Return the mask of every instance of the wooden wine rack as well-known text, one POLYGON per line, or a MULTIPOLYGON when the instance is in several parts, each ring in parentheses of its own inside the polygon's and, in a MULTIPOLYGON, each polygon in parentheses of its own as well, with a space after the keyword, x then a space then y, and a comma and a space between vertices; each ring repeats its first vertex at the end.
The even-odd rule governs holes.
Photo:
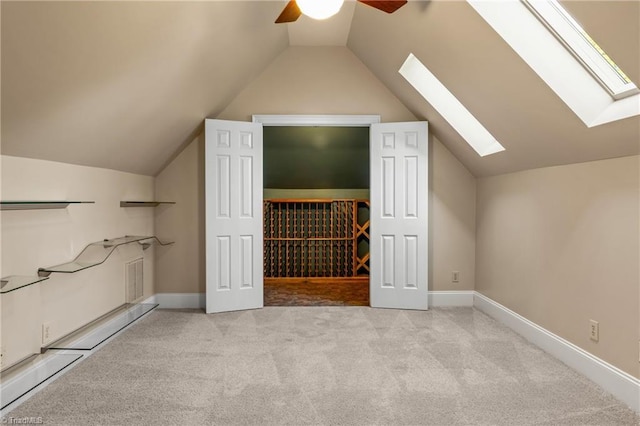
POLYGON ((356 218, 356 242, 358 246, 358 255, 356 258, 356 275, 369 275, 370 271, 369 261, 370 257, 369 251, 370 235, 370 220, 369 216, 370 208, 370 204, 369 200, 357 200, 357 208, 358 210, 356 218), (360 243, 364 243, 364 249, 360 247, 360 243), (366 215, 360 213, 362 212, 366 213, 366 215))
POLYGON ((348 199, 266 199, 264 203, 264 278, 338 278, 355 277, 364 271, 368 271, 368 253, 366 259, 358 257, 358 243, 364 236, 368 237, 368 221, 362 225, 358 223, 358 207, 362 200, 348 199))

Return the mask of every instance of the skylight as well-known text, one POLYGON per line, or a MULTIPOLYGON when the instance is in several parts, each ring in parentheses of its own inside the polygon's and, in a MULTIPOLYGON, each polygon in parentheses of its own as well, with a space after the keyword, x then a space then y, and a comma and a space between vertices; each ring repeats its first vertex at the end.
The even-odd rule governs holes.
POLYGON ((465 140, 481 157, 499 152, 505 149, 487 130, 465 107, 413 54, 410 54, 398 72, 420 93, 423 98, 433 106, 438 112, 465 140))
POLYGON ((635 116, 640 115, 640 92, 598 46, 561 7, 555 0, 508 0, 502 1, 466 0, 470 5, 505 41, 582 121, 588 128, 635 116), (555 29, 550 31, 552 24, 555 29), (564 26, 564 30, 557 29, 564 26))
POLYGON ((522 0, 529 8, 586 68, 615 99, 620 99, 640 92, 636 86, 616 64, 562 6, 555 0, 522 0))

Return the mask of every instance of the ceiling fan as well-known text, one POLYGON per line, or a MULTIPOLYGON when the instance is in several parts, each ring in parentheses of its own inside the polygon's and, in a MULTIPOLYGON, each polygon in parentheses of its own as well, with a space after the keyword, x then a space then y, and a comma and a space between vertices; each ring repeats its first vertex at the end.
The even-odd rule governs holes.
MULTIPOLYGON (((290 0, 274 23, 284 23, 295 22, 303 13, 315 19, 325 19, 337 13, 345 0, 290 0), (315 6, 324 6, 324 9, 316 11, 315 6)), ((407 0, 389 0, 385 1, 375 0, 356 0, 365 4, 387 13, 392 13, 407 3, 407 0)))

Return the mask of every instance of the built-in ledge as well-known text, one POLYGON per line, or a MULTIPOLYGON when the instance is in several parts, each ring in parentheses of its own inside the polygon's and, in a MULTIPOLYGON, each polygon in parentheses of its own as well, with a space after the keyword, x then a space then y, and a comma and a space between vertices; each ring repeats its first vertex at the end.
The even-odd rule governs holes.
POLYGON ((55 349, 62 350, 75 350, 90 351, 114 335, 159 306, 158 304, 137 304, 133 305, 125 305, 124 310, 117 312, 115 317, 96 329, 95 326, 96 322, 106 321, 101 318, 62 338, 48 345, 42 349, 43 351, 55 349))
POLYGON ((19 276, 16 275, 4 277, 0 279, 0 294, 4 294, 38 283, 48 279, 48 277, 32 276, 19 276))
POLYGON ((2 380, 0 384, 0 411, 31 393, 50 379, 81 359, 85 355, 81 353, 70 353, 66 351, 85 351, 87 356, 98 346, 159 306, 158 304, 125 304, 41 349, 41 354, 34 354, 2 370, 2 380))
POLYGON ((120 203, 120 207, 156 207, 161 204, 175 204, 175 202, 161 201, 121 201, 120 203))
POLYGON ((23 373, 6 383, 2 383, 0 395, 0 409, 3 409, 43 383, 49 379, 62 371, 80 359, 84 355, 74 354, 66 354, 50 353, 44 359, 40 359, 33 361, 34 365, 23 373))
POLYGON ((66 208, 69 204, 94 204, 94 201, 0 201, 0 210, 23 210, 46 209, 62 209, 66 208))

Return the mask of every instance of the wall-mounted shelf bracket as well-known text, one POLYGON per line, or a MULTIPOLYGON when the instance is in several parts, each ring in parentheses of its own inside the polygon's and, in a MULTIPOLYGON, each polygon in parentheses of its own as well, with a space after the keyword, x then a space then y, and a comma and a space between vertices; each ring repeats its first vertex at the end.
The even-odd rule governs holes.
POLYGON ((175 204, 175 202, 161 201, 121 201, 120 203, 120 207, 155 207, 161 204, 175 204))
POLYGON ((92 204, 96 202, 92 201, 0 201, 0 210, 24 210, 47 209, 62 209, 66 208, 69 204, 92 204))

